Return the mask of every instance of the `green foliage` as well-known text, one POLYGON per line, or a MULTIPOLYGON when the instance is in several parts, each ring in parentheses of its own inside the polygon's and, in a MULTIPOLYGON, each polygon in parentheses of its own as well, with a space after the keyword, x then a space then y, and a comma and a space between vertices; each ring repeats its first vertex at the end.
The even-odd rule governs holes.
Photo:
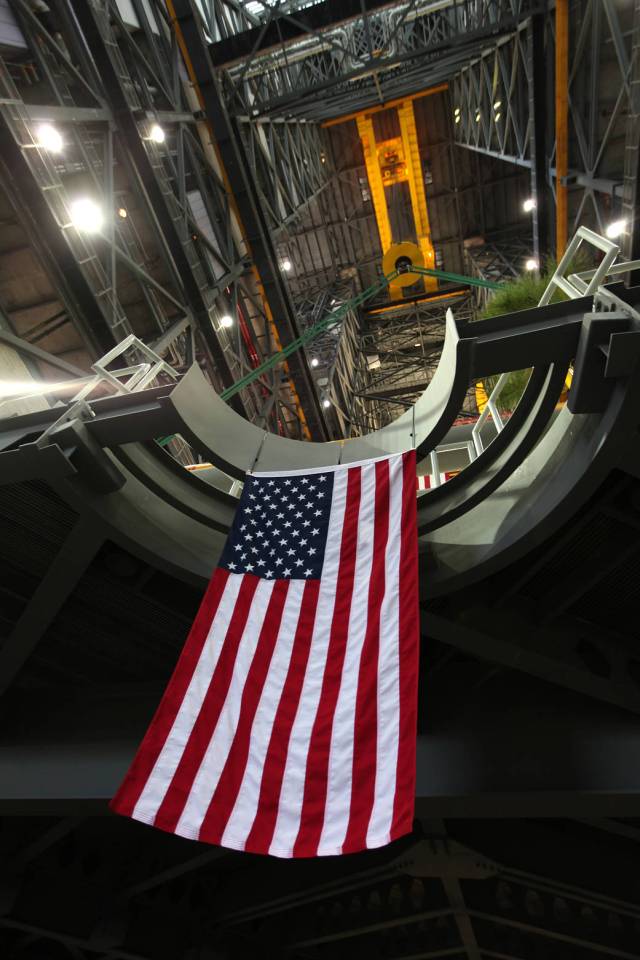
MULTIPOLYGON (((526 273, 506 284, 493 295, 479 315, 479 319, 499 316, 504 314, 536 307, 542 296, 556 267, 554 262, 548 261, 543 274, 526 273)), ((507 412, 513 412, 525 390, 531 372, 530 368, 512 372, 497 398, 498 409, 507 412)), ((498 381, 498 375, 485 378, 483 385, 488 396, 498 381)), ((566 299, 566 295, 556 288, 550 302, 566 299)), ((584 268, 584 264, 574 264, 570 272, 575 272, 584 268)))

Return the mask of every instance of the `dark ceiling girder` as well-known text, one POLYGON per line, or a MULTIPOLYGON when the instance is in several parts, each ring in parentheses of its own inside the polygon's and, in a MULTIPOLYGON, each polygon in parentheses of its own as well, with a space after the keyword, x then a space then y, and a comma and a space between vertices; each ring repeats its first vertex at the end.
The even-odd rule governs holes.
POLYGON ((0 697, 4 694, 39 642, 43 634, 76 586, 78 581, 103 543, 103 538, 93 519, 85 518, 78 521, 68 536, 11 633, 5 640, 0 652, 0 697))
POLYGON ((98 301, 64 236, 31 170, 4 117, 0 113, 0 179, 21 223, 75 322, 90 352, 97 357, 109 351, 116 341, 108 326, 98 301))
MULTIPOLYGON (((105 97, 113 113, 120 137, 125 146, 130 174, 140 194, 147 202, 147 209, 155 223, 157 238, 172 264, 174 276, 181 285, 187 303, 193 315, 196 327, 202 337, 225 387, 232 386, 234 379, 223 351, 214 332, 208 308, 193 272, 184 248, 182 239, 173 220, 144 145, 136 116, 130 107, 119 76, 102 35, 94 7, 83 0, 68 0, 72 7, 102 82, 105 97)), ((242 402, 236 397, 233 405, 239 412, 243 412, 242 402)))
MULTIPOLYGON (((416 817, 427 817, 522 816, 545 817, 633 817, 640 811, 640 728, 635 719, 608 705, 597 704, 577 694, 547 686, 530 687, 515 681, 489 702, 481 689, 467 699, 463 710, 451 710, 450 690, 439 691, 434 681, 427 691, 428 706, 417 743, 416 817)), ((53 693, 49 696, 12 692, 0 750, 0 811, 20 808, 21 812, 107 811, 107 805, 125 773, 157 701, 154 697, 120 700, 117 713, 105 713, 103 704, 90 702, 90 696, 69 701, 53 693), (31 698, 37 695, 38 709, 31 698)))
MULTIPOLYGON (((283 347, 299 336, 295 312, 285 284, 282 278, 272 237, 262 211, 260 201, 239 132, 229 114, 205 43, 193 12, 190 0, 175 0, 176 18, 180 25, 203 102, 206 116, 210 124, 251 254, 280 340, 283 347)), ((303 350, 290 355, 287 361, 313 440, 327 440, 329 435, 303 350)))

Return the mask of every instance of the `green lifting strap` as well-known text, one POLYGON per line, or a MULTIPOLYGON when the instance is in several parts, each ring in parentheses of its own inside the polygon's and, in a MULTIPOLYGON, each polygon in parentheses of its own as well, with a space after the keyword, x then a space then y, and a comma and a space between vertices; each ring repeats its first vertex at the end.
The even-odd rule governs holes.
MULTIPOLYGON (((282 363, 292 354, 315 339, 319 334, 334 326, 350 311, 370 299, 386 287, 398 277, 400 271, 394 270, 353 298, 345 302, 337 309, 328 314, 281 350, 268 358, 235 383, 223 391, 220 396, 224 400, 228 400, 266 373, 282 363)), ((425 268, 411 264, 411 272, 461 284, 495 290, 501 289, 502 285, 495 282, 444 271, 425 268)), ((172 436, 157 439, 158 444, 163 446, 170 442, 172 436)))
POLYGON ((493 290, 498 290, 502 289, 503 285, 499 283, 479 278, 456 274, 451 272, 417 266, 412 266, 411 271, 422 275, 457 283, 472 286, 493 290))

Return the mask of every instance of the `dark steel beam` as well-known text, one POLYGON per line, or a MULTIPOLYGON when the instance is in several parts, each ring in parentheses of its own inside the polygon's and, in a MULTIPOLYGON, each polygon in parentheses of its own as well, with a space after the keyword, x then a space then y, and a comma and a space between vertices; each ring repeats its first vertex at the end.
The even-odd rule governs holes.
POLYGON ((431 637, 478 659, 487 661, 506 669, 518 671, 597 700, 617 706, 634 713, 640 713, 640 692, 631 680, 625 682, 597 676, 565 658, 553 656, 544 642, 547 627, 532 628, 520 618, 506 617, 502 611, 492 611, 497 630, 491 634, 476 625, 456 621, 423 609, 421 619, 422 634, 426 638, 431 637), (535 641, 537 636, 541 647, 536 650, 535 641))
POLYGON ((90 517, 78 521, 65 541, 21 616, 0 650, 0 697, 5 692, 33 652, 45 631, 75 588, 79 580, 102 544, 103 537, 90 517))
MULTIPOLYGON (((177 19, 187 47, 192 67, 220 157, 264 294, 266 305, 271 315, 283 348, 300 335, 294 309, 279 267, 273 239, 268 228, 239 133, 227 110, 222 91, 190 0, 177 0, 174 4, 177 19)), ((304 352, 300 351, 288 358, 289 370, 313 439, 318 440, 330 439, 304 352)))
POLYGON ((533 246, 534 256, 541 265, 550 252, 550 220, 553 210, 553 202, 548 177, 547 140, 546 132, 548 115, 547 104, 547 62, 545 54, 545 13, 537 13, 531 17, 527 38, 527 49, 529 84, 529 100, 531 175, 532 196, 536 201, 536 206, 533 212, 533 246))

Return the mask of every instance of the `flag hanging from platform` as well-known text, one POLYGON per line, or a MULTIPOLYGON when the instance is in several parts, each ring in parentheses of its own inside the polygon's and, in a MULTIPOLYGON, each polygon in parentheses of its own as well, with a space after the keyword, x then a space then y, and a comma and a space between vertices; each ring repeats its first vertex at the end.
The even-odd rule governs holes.
POLYGON ((115 811, 182 836, 250 852, 295 857, 337 854, 381 846, 411 831, 414 805, 418 639, 418 598, 415 451, 356 464, 286 473, 259 473, 247 477, 231 531, 167 690, 112 806, 115 811))

